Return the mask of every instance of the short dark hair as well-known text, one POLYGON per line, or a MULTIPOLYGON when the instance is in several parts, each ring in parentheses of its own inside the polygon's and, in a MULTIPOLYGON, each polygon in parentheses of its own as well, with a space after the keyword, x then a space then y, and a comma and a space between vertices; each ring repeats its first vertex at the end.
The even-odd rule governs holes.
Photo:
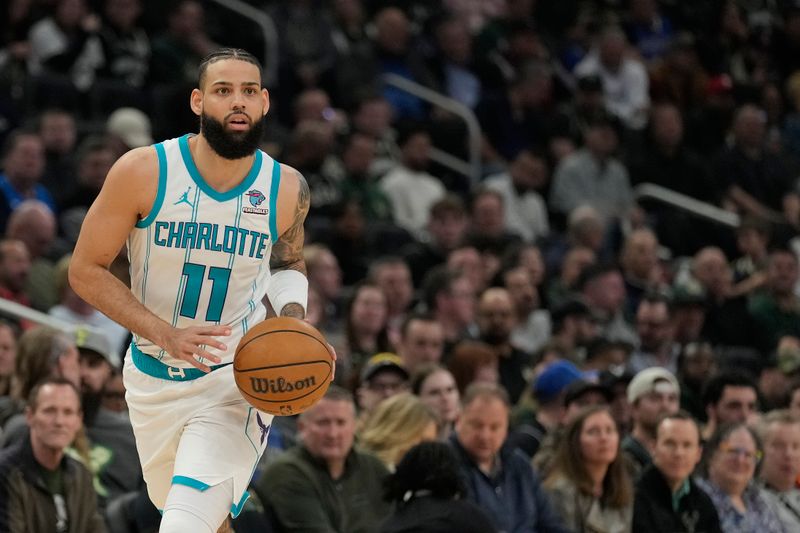
POLYGON ((588 266, 582 271, 576 283, 576 289, 579 291, 583 291, 586 286, 591 282, 596 279, 610 273, 621 273, 621 270, 619 266, 611 262, 605 262, 588 266))
POLYGON ((440 265, 430 270, 423 279, 422 286, 422 293, 425 304, 429 312, 434 312, 436 307, 436 298, 438 294, 450 291, 454 282, 464 275, 459 271, 451 269, 444 265, 440 265))
POLYGON ((690 422, 696 427, 698 438, 698 443, 700 443, 701 435, 700 427, 698 422, 688 411, 681 409, 675 413, 668 413, 661 416, 656 423, 656 437, 658 434, 659 429, 664 422, 668 420, 677 420, 690 422))
POLYGON ((198 69, 198 87, 202 87, 207 69, 212 64, 219 61, 233 59, 248 62, 258 67, 261 78, 262 67, 257 58, 252 54, 242 49, 226 47, 220 48, 210 53, 203 58, 198 69))
POLYGON ((704 407, 711 405, 716 405, 720 400, 723 394, 725 387, 729 386, 736 387, 745 387, 752 388, 757 394, 758 390, 756 384, 752 378, 747 374, 741 371, 735 370, 727 370, 719 373, 711 377, 704 387, 702 395, 702 402, 704 407))
POLYGON ((38 398, 40 391, 43 387, 48 385, 59 386, 68 386, 74 391, 78 402, 79 410, 81 407, 81 393, 74 383, 63 377, 47 377, 37 382, 30 391, 27 398, 27 406, 31 412, 35 411, 38 405, 38 398))
POLYGON ((422 490, 429 491, 432 497, 440 499, 453 499, 465 493, 464 483, 459 473, 459 462, 452 448, 446 443, 434 441, 428 441, 416 445, 409 450, 396 466, 396 471, 384 480, 384 499, 389 502, 403 502, 408 492, 413 493, 422 490))
POLYGON ((410 325, 413 321, 428 322, 438 322, 436 318, 430 313, 426 312, 414 312, 407 315, 404 319, 401 324, 400 333, 402 338, 405 338, 408 332, 410 325))

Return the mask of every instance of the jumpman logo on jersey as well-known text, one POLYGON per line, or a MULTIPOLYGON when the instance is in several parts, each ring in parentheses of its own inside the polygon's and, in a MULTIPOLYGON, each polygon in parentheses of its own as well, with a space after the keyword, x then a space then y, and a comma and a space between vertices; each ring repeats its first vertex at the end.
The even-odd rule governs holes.
POLYGON ((190 207, 194 207, 193 203, 189 200, 188 196, 190 191, 191 191, 192 187, 188 187, 186 192, 181 195, 181 197, 172 205, 177 205, 183 203, 187 203, 190 207))

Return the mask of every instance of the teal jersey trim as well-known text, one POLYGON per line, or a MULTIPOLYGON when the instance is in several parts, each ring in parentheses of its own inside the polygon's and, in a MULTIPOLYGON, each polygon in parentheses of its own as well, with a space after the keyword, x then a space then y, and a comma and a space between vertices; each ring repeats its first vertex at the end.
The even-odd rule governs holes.
POLYGON ((146 218, 136 222, 135 226, 138 228, 144 228, 150 225, 155 219, 162 206, 166 191, 167 171, 167 162, 165 149, 162 143, 154 145, 156 151, 159 165, 158 182, 158 189, 156 198, 150 212, 146 218))
MULTIPOLYGON (((148 375, 153 377, 170 381, 189 381, 208 375, 199 369, 192 367, 186 368, 170 366, 151 356, 144 353, 137 347, 135 343, 131 343, 131 349, 132 361, 138 370, 148 375)), ((219 369, 230 365, 232 363, 225 363, 223 364, 210 366, 212 372, 219 369)))
POLYGON ((250 496, 249 491, 245 490, 238 504, 232 504, 230 513, 233 519, 237 518, 241 512, 246 502, 250 496))
POLYGON ((211 486, 203 482, 190 477, 177 475, 172 477, 172 485, 177 484, 187 486, 198 490, 202 492, 206 490, 211 487, 211 486))
POLYGON ((270 189, 269 208, 269 226, 273 244, 279 238, 277 227, 277 200, 281 174, 280 165, 277 160, 274 160, 270 189))
POLYGON ((245 193, 251 186, 260 172, 262 164, 262 153, 259 149, 255 151, 255 158, 252 167, 241 183, 229 191, 221 192, 217 191, 210 186, 204 179, 197 168, 191 154, 188 142, 189 135, 185 135, 179 139, 180 152, 187 170, 193 180, 201 190, 211 198, 220 202, 229 200, 245 193))

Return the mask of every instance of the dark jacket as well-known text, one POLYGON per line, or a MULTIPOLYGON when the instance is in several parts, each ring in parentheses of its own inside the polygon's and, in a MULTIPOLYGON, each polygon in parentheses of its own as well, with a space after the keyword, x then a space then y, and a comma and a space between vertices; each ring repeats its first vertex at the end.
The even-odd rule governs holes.
POLYGON ((566 533, 568 530, 552 508, 537 476, 524 454, 505 445, 498 454, 499 468, 491 477, 483 473, 454 436, 451 442, 459 458, 461 473, 467 488, 467 498, 475 503, 485 512, 500 533, 566 533))
MULTIPOLYGON (((18 444, 3 451, 0 455, 0 533, 55 533, 57 520, 56 506, 53 495, 48 489, 40 473, 40 467, 34 457, 29 437, 18 444)), ((102 533, 106 531, 105 525, 97 510, 97 501, 93 485, 92 476, 86 468, 77 461, 65 455, 60 466, 63 482, 64 495, 69 524, 68 533, 102 533)))
POLYGON ((717 512, 711 499, 690 479, 689 492, 680 499, 677 511, 673 510, 671 490, 660 471, 652 465, 644 470, 640 479, 636 486, 633 521, 633 533, 722 533, 717 512))
POLYGON ((347 457, 343 474, 339 479, 332 479, 324 462, 311 455, 305 447, 299 445, 282 454, 264 470, 254 488, 268 512, 273 515, 277 523, 276 531, 296 533, 372 533, 392 511, 392 506, 382 500, 382 483, 388 472, 382 461, 371 455, 353 449, 347 457))
POLYGON ((445 499, 429 496, 415 497, 400 505, 396 511, 381 527, 380 533, 495 533, 496 529, 492 525, 485 513, 470 501, 445 499))

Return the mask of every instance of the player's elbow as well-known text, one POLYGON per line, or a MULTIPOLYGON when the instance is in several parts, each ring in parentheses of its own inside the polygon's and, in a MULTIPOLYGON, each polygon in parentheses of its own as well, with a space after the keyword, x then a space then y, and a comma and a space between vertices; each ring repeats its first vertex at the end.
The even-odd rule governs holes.
POLYGON ((69 284, 73 291, 81 297, 85 297, 85 290, 88 285, 89 271, 88 265, 83 261, 78 260, 74 255, 68 267, 68 278, 69 284))

